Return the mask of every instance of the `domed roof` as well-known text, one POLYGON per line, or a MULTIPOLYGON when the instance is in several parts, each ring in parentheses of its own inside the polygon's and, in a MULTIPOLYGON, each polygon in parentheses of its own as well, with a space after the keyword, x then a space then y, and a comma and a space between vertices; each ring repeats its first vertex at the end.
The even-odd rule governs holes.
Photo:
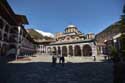
POLYGON ((77 27, 74 25, 68 25, 67 27, 69 28, 70 27, 77 27))

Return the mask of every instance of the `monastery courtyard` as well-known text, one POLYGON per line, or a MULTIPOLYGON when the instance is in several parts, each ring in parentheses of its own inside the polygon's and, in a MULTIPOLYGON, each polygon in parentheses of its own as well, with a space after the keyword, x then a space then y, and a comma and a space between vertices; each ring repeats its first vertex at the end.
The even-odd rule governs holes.
POLYGON ((106 61, 104 61, 104 57, 100 56, 97 57, 95 62, 94 60, 93 62, 93 57, 66 57, 65 59, 66 61, 64 66, 58 63, 58 59, 57 61, 57 65, 53 67, 51 61, 52 63, 52 58, 51 56, 36 54, 35 57, 31 57, 26 60, 22 60, 12 61, 8 63, 9 64, 3 66, 1 72, 2 73, 0 76, 0 83, 112 83, 113 76, 112 75, 113 70, 112 67, 112 62, 106 61), (3 80, 1 80, 1 79, 5 79, 3 80))

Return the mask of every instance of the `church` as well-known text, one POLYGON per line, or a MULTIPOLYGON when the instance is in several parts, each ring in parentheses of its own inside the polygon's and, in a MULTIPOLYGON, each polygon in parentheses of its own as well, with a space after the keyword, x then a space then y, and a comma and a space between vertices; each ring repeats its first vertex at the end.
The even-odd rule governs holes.
POLYGON ((46 46, 46 50, 48 54, 52 55, 53 54, 65 56, 71 55, 69 56, 92 56, 97 55, 96 45, 95 40, 95 35, 92 33, 86 34, 86 35, 78 30, 78 28, 74 25, 69 25, 65 28, 64 32, 59 32, 55 34, 55 41, 50 43, 50 44, 46 46))

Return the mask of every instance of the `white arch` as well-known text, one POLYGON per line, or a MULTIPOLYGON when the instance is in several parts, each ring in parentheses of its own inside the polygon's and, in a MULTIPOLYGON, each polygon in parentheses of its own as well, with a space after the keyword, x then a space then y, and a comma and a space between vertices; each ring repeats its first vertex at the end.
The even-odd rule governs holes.
POLYGON ((97 55, 96 44, 95 46, 93 42, 89 42, 91 43, 79 43, 69 44, 61 45, 63 44, 59 45, 47 46, 48 47, 52 47, 50 48, 56 47, 57 52, 58 51, 58 47, 60 47, 61 54, 62 56, 62 47, 65 46, 66 46, 67 52, 67 56, 69 52, 68 53, 69 49, 69 46, 72 46, 73 53, 72 53, 74 57, 75 51, 74 52, 75 46, 79 45, 77 46, 79 46, 81 51, 81 55, 83 55, 83 48, 85 45, 89 45, 91 47, 92 51, 92 56, 96 56, 97 55))

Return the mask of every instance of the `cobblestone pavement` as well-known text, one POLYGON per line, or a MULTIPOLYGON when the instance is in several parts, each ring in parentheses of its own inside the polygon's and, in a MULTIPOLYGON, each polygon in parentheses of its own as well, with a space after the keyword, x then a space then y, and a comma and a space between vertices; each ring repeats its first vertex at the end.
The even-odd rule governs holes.
POLYGON ((112 83, 112 63, 110 62, 104 62, 100 60, 100 61, 93 62, 91 58, 90 57, 90 61, 85 58, 79 59, 78 57, 76 58, 73 57, 73 60, 69 58, 66 58, 67 61, 66 62, 64 66, 64 68, 61 64, 57 64, 57 65, 53 67, 51 63, 51 57, 49 56, 38 56, 36 57, 32 57, 32 60, 30 61, 14 61, 9 63, 2 67, 3 70, 0 72, 2 73, 0 79, 0 83, 112 83), (73 62, 74 59, 79 60, 73 62), (81 62, 78 62, 79 61, 81 62))

